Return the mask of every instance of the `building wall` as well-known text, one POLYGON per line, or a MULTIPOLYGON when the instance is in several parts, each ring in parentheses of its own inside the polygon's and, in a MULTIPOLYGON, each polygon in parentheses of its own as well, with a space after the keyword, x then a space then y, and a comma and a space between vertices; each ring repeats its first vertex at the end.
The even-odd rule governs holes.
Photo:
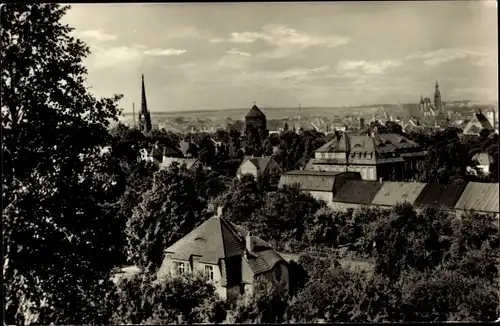
POLYGON ((312 169, 310 170, 314 171, 333 172, 346 172, 346 165, 329 165, 321 164, 323 165, 316 164, 312 164, 311 167, 312 169))
POLYGON ((200 257, 194 257, 191 261, 187 261, 172 259, 172 254, 167 254, 157 274, 159 278, 163 277, 178 276, 176 262, 181 262, 186 264, 186 273, 200 273, 204 276, 204 271, 205 265, 212 266, 214 273, 214 280, 213 280, 215 287, 216 291, 224 301, 227 297, 227 288, 221 285, 221 271, 219 265, 205 263, 200 261, 200 257))
POLYGON ((365 166, 355 165, 351 165, 346 168, 350 172, 359 172, 361 175, 362 180, 373 180, 371 181, 377 180, 377 173, 376 166, 365 166))
POLYGON ((257 168, 252 162, 248 161, 247 161, 241 165, 237 175, 239 179, 240 178, 245 174, 252 174, 256 179, 258 176, 258 172, 257 168))
POLYGON ((344 152, 315 152, 315 158, 320 159, 334 159, 345 160, 346 158, 346 153, 344 152))
POLYGON ((355 203, 351 203, 335 202, 331 201, 333 202, 330 202, 329 206, 332 210, 340 212, 345 212, 349 209, 354 209, 354 210, 362 208, 364 205, 359 204, 355 203))
POLYGON ((266 169, 265 173, 269 175, 276 175, 281 173, 281 169, 278 163, 273 159, 271 159, 266 169))

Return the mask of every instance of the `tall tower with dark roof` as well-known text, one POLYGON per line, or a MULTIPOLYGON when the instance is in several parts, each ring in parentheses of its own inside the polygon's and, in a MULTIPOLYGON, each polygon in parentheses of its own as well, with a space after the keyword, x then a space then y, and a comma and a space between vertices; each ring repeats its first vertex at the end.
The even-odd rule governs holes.
POLYGON ((442 113, 442 107, 441 96, 438 83, 437 80, 435 85, 434 102, 434 106, 437 112, 442 113))
POLYGON ((254 104, 251 109, 247 114, 245 117, 245 121, 246 127, 247 128, 251 125, 257 129, 264 131, 265 129, 267 132, 267 122, 265 114, 254 104))
POLYGON ((146 133, 150 132, 152 128, 152 124, 150 114, 147 107, 147 102, 145 90, 144 75, 142 75, 142 81, 141 102, 141 109, 139 115, 139 127, 142 132, 146 133))

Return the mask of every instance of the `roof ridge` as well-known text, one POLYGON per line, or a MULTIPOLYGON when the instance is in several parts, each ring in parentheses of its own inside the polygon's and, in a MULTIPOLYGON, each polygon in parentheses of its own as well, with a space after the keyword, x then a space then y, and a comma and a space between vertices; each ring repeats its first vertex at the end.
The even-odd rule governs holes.
MULTIPOLYGON (((221 226, 223 222, 228 228, 238 240, 239 241, 243 241, 242 237, 240 235, 232 224, 232 223, 228 221, 227 222, 225 218, 221 217, 217 218, 221 221, 221 226)), ((221 230, 222 232, 222 229, 221 230)))

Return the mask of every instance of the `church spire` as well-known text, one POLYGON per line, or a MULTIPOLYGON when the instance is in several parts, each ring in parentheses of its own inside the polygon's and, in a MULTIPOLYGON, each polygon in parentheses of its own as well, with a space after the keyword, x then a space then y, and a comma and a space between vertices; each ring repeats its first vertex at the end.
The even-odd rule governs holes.
POLYGON ((147 103, 145 90, 144 75, 142 75, 142 79, 141 100, 141 107, 139 120, 140 122, 140 127, 141 131, 146 132, 147 132, 151 131, 152 127, 151 119, 150 114, 147 107, 147 103))
POLYGON ((148 112, 147 105, 146 95, 145 90, 144 75, 142 73, 142 84, 141 101, 141 113, 146 113, 148 112))

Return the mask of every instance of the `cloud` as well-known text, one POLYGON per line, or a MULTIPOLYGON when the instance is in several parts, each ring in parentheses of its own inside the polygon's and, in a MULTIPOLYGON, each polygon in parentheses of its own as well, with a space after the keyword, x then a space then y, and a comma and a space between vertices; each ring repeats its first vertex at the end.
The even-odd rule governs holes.
POLYGON ((115 66, 119 66, 123 64, 141 60, 149 56, 176 56, 181 55, 187 52, 186 50, 174 49, 151 49, 144 45, 136 44, 132 46, 125 46, 106 47, 95 45, 91 47, 92 54, 89 59, 92 65, 98 68, 101 68, 115 66))
POLYGON ((344 72, 354 71, 358 70, 363 72, 367 74, 382 74, 388 69, 392 67, 396 67, 402 64, 398 61, 387 60, 379 61, 366 61, 362 60, 360 61, 346 60, 342 60, 337 65, 337 70, 344 72))
POLYGON ((312 35, 296 31, 297 30, 280 25, 265 25, 260 32, 235 32, 231 33, 229 38, 224 39, 220 38, 211 39, 210 42, 215 43, 221 43, 225 42, 232 43, 253 43, 259 40, 264 41, 275 46, 284 46, 291 45, 304 48, 315 46, 319 46, 334 47, 346 44, 352 41, 350 38, 337 36, 329 36, 327 37, 312 35))
POLYGON ((98 30, 87 30, 80 32, 76 32, 76 35, 86 40, 92 41, 103 42, 116 40, 118 38, 114 35, 112 35, 105 32, 101 29, 96 29, 98 30))
POLYGON ((315 68, 308 69, 302 68, 290 69, 280 72, 275 75, 276 78, 283 79, 300 79, 305 77, 306 78, 319 72, 321 72, 329 70, 331 68, 328 65, 315 68))
POLYGON ((144 54, 154 56, 177 56, 183 54, 187 52, 187 50, 177 49, 170 48, 168 49, 153 49, 145 51, 144 50, 144 54))
POLYGON ((410 55, 405 58, 408 60, 419 59, 424 60, 424 63, 428 66, 435 66, 444 63, 452 61, 458 59, 464 59, 469 57, 478 58, 485 56, 488 53, 465 49, 453 48, 446 48, 433 51, 419 51, 410 55))
POLYGON ((232 55, 245 56, 249 57, 247 56, 252 56, 252 54, 246 52, 238 51, 237 49, 233 48, 233 49, 226 51, 226 53, 232 55))

